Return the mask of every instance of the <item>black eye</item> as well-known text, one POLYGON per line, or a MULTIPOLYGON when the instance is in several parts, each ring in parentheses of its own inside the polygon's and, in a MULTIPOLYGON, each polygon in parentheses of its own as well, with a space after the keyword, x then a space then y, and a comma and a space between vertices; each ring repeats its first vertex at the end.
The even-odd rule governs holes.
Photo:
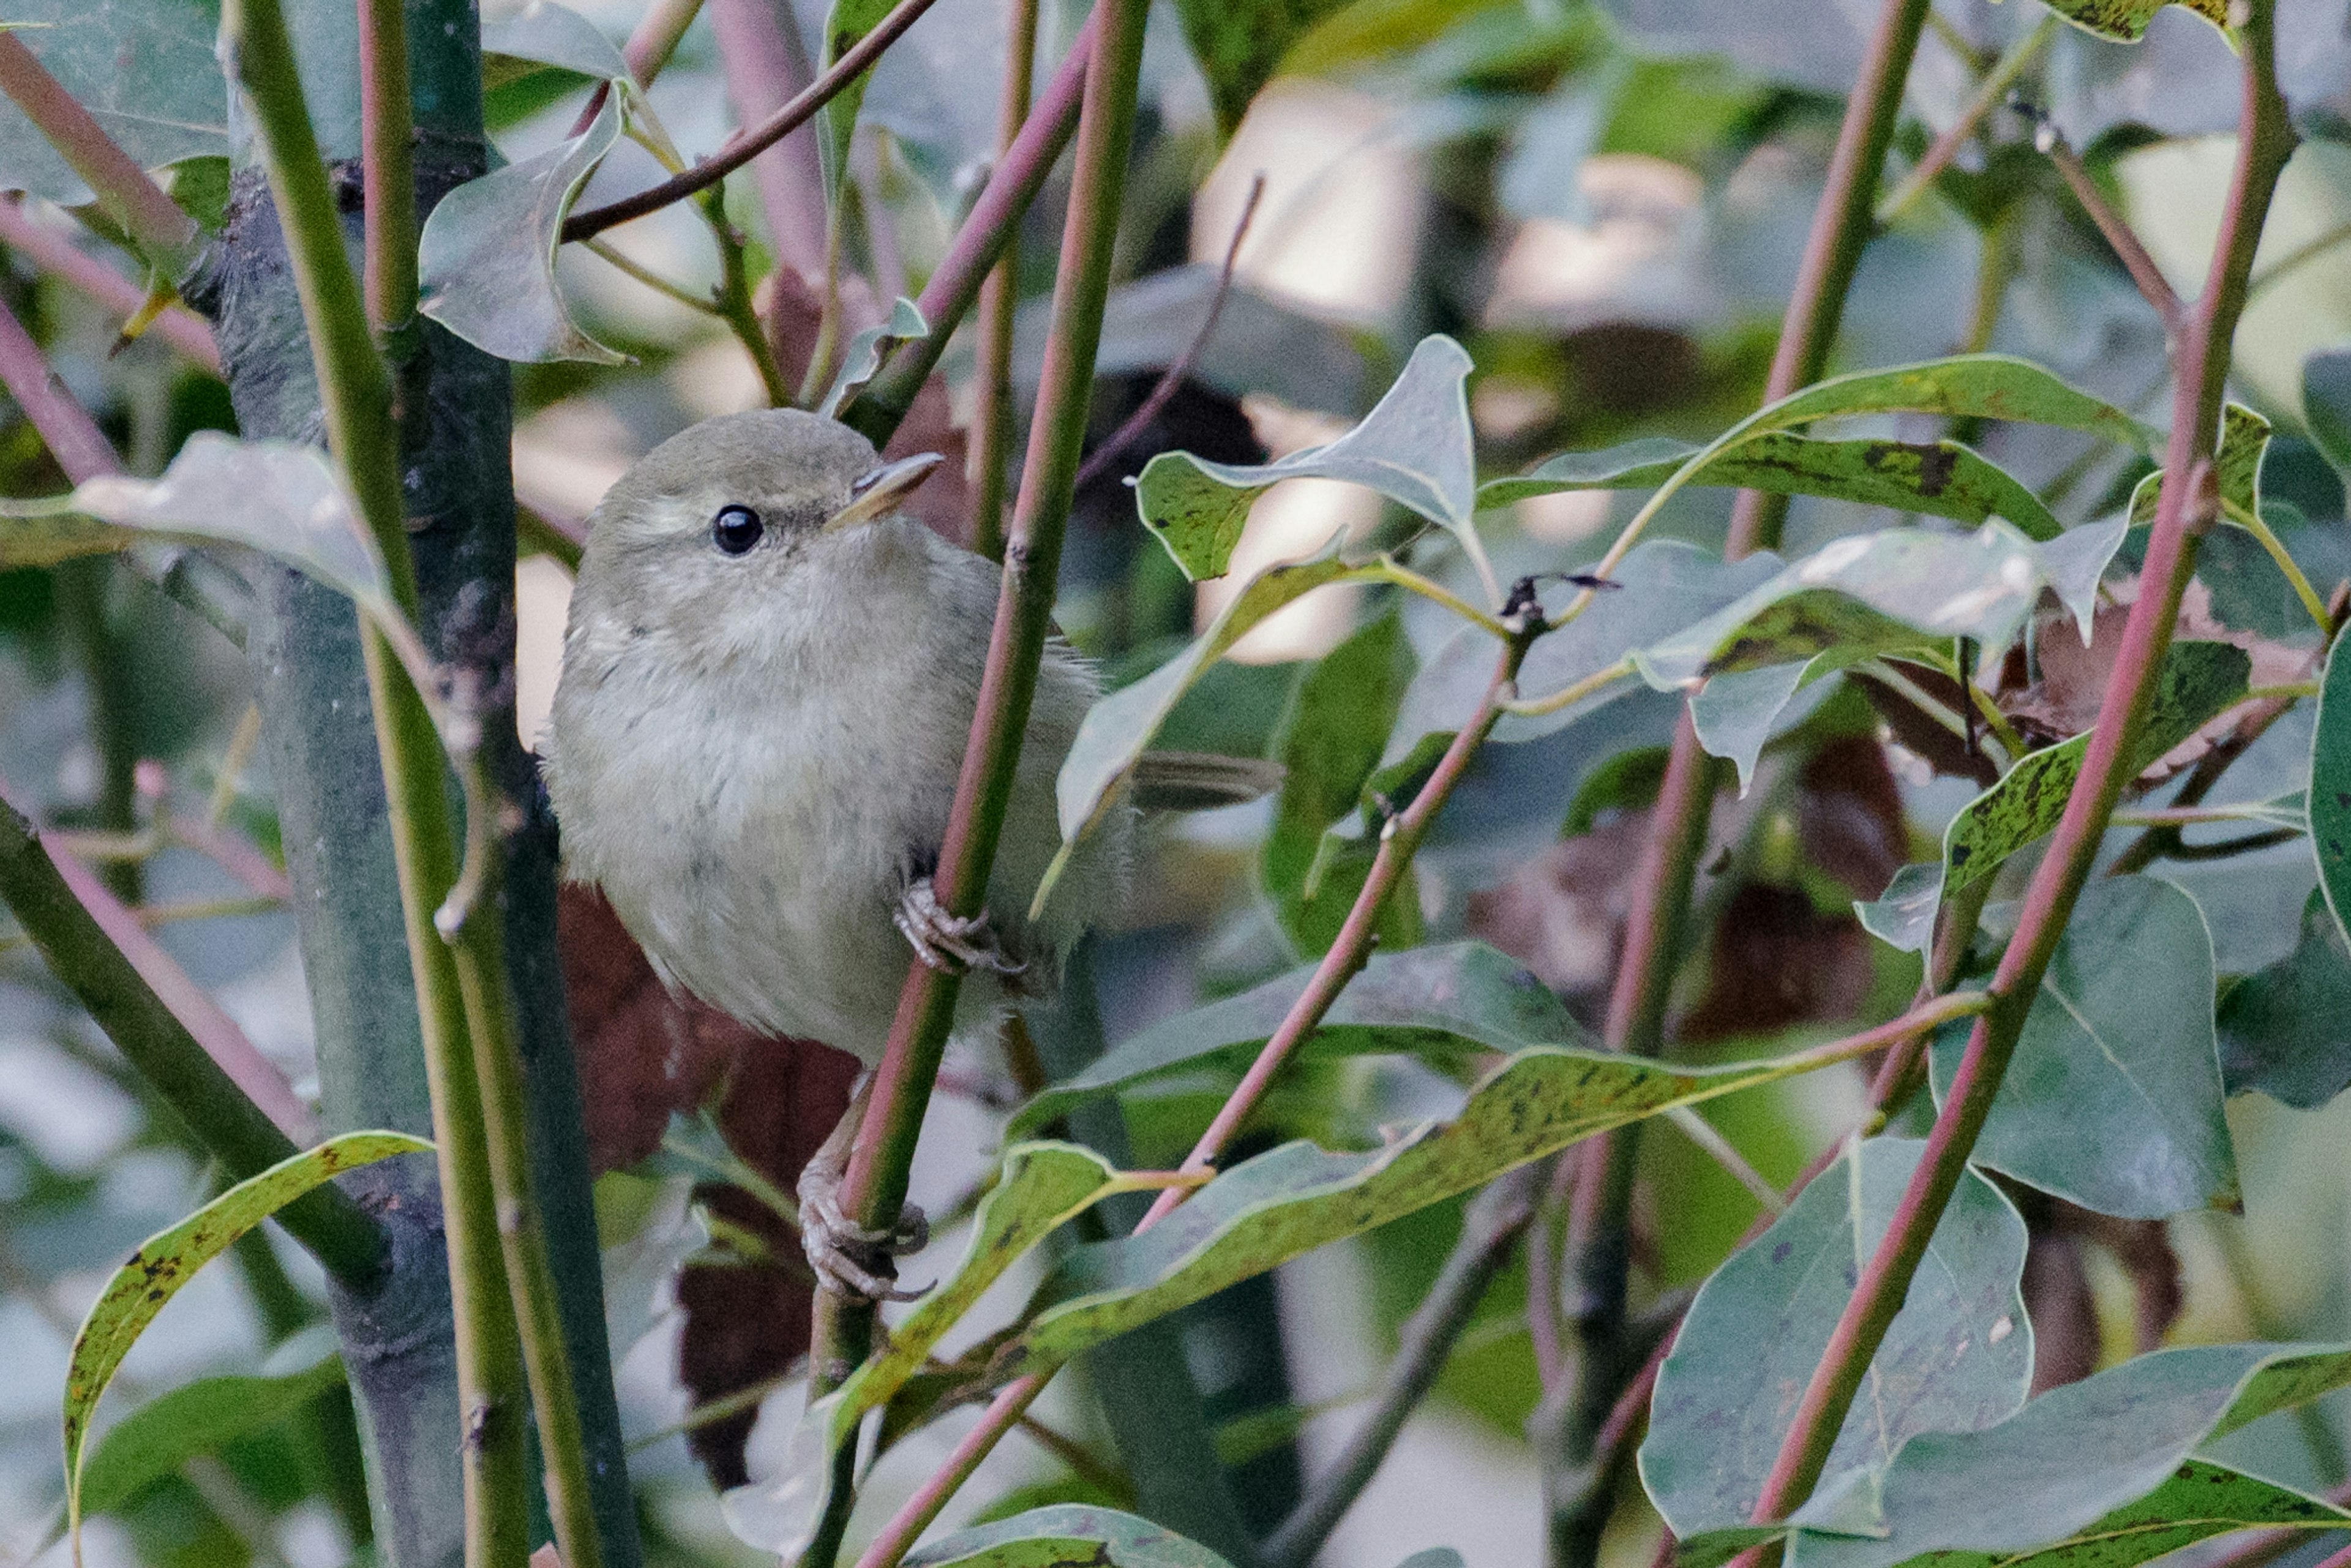
POLYGON ((741 555, 750 550, 758 543, 764 533, 764 523, 755 510, 740 505, 729 505, 716 514, 713 527, 714 541, 722 551, 730 555, 741 555))

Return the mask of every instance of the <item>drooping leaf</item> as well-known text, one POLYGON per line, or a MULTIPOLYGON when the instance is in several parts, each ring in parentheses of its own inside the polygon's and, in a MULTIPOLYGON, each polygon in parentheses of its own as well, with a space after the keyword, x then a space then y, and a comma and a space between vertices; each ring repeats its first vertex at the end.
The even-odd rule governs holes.
POLYGON ((2328 657, 2317 708, 2307 800, 2310 839, 2319 874, 2319 886, 2340 931, 2351 930, 2351 657, 2344 653, 2344 640, 2338 637, 2328 657))
POLYGON ((2315 351, 2303 361, 2303 392, 2306 427, 2312 441, 2339 472, 2351 473, 2351 347, 2315 351))
POLYGON ((586 131, 529 158, 458 186, 434 207, 420 238, 420 311, 496 357, 525 363, 570 360, 602 364, 626 363, 627 358, 585 335, 571 319, 556 281, 555 262, 561 225, 584 184, 617 141, 622 128, 618 99, 608 100, 586 131))
POLYGON ((1742 799, 1749 789, 1761 752, 1777 721, 1820 660, 1806 659, 1711 676, 1690 698, 1688 707, 1694 731, 1708 754, 1733 760, 1742 799))
POLYGON ((2044 0, 2057 14, 2089 33, 2132 43, 2143 37, 2155 15, 2167 4, 2179 4, 2223 30, 2228 26, 2227 8, 2221 0, 2044 0))
POLYGON ((2299 942, 2292 953, 2239 981, 2222 998, 2217 1017, 2224 1082, 2231 1094, 2257 1091, 2293 1107, 2315 1110, 2351 1086, 2351 951, 2319 892, 2314 890, 2304 908, 2299 942))
POLYGON ((1210 626, 1176 657, 1148 675, 1102 699, 1087 714, 1060 773, 1057 787, 1059 820, 1065 844, 1081 837, 1098 818, 1186 689, 1250 628, 1313 589, 1332 583, 1366 580, 1375 572, 1349 566, 1340 559, 1336 537, 1311 559, 1270 566, 1249 581, 1225 605, 1210 626))
MULTIPOLYGON (((2078 1563, 2108 1563, 2090 1527, 2146 1500, 2187 1500, 2180 1517, 2189 1523, 2203 1516, 2197 1501, 2171 1487, 2192 1453, 2201 1446, 2264 1415, 2307 1402, 2351 1381, 2351 1348, 2241 1344, 2158 1351, 2040 1396, 2007 1422, 1980 1431, 1914 1436, 1896 1456, 1879 1484, 1884 1535, 1830 1534, 1842 1524, 1808 1504, 1792 1517, 1799 1530, 1791 1560, 1801 1568, 1892 1568, 1934 1552, 1992 1552, 2002 1562, 2080 1535, 2078 1563)), ((2229 1474, 2215 1468, 2200 1473, 2218 1480, 2229 1474)))
MULTIPOLYGON (((1972 449, 1956 441, 1920 443, 1863 439, 1828 440, 1771 431, 1722 453, 1699 466, 1685 483, 1826 497, 1864 505, 1886 506, 1978 524, 1998 516, 2038 541, 2057 538, 2063 527, 2027 487, 1972 449)), ((1488 481, 1477 492, 1480 509, 1536 497, 1574 490, 1650 488, 1666 482, 1701 448, 1665 438, 1646 438, 1599 452, 1563 454, 1519 476, 1488 481)))
MULTIPOLYGON (((1638 1466, 1651 1500, 1683 1541, 1746 1525, 1808 1379, 1854 1287, 1855 1271, 1881 1239, 1925 1145, 1878 1137, 1808 1185, 1771 1228, 1720 1267, 1699 1290, 1659 1374, 1638 1466)), ((1970 1173, 1951 1198, 1905 1303, 1875 1358, 1813 1497, 1844 1528, 1874 1528, 1876 1483, 1907 1439, 1922 1431, 1980 1429, 2004 1420, 2023 1406, 2030 1386, 2032 1337, 2020 1289, 2027 1238, 2021 1216, 1990 1182, 1970 1173)))
MULTIPOLYGON (((1358 840, 1338 852, 1338 864, 1321 859, 1326 829, 1354 811, 1365 782, 1375 768, 1416 664, 1400 618, 1392 613, 1373 618, 1310 669, 1300 681, 1274 742, 1274 756, 1285 770, 1271 827, 1259 851, 1259 875, 1280 925, 1301 956, 1319 956, 1335 936, 1369 871, 1375 844, 1358 840)), ((1380 937, 1390 949, 1409 944, 1393 917, 1380 937)), ((1389 904, 1391 912, 1405 907, 1409 895, 1401 891, 1389 904)))
POLYGON ((1751 416, 1754 429, 1784 429, 1838 415, 1875 413, 1922 413, 2044 424, 2076 430, 2144 451, 2154 444, 2154 432, 2122 410, 2078 391, 2033 362, 1995 353, 1957 356, 1892 369, 1855 372, 1819 382, 1751 416))
MULTIPOLYGON (((214 50, 219 28, 218 0, 16 0, 5 14, 14 35, 139 165, 152 170, 190 158, 227 156, 227 93, 214 50)), ((24 190, 71 206, 91 201, 91 192, 11 100, 0 97, 0 190, 24 190)))
MULTIPOLYGON (((2000 779, 1959 810, 1945 829, 1942 861, 1905 866, 1876 900, 1855 905, 1864 927, 1899 950, 1925 952, 1932 941, 1935 918, 1944 898, 1995 872, 2011 854, 2054 830, 2065 808, 2088 747, 2086 734, 2023 756, 2000 779)), ((2128 766, 2140 771, 2244 695, 2251 667, 2248 655, 2231 644, 2191 640, 2175 642, 2167 652, 2147 721, 2128 766)))
MULTIPOLYGON (((859 111, 873 74, 870 67, 829 101, 820 112, 818 145, 831 221, 837 223, 859 111)), ((828 68, 876 26, 893 9, 893 0, 832 0, 823 25, 822 67, 828 68)))
MULTIPOLYGON (((1466 942, 1375 955, 1339 998, 1301 1051, 1309 1058, 1393 1053, 1426 1056, 1455 1069, 1487 1052, 1511 1052, 1535 1046, 1582 1043, 1589 1037, 1546 988, 1510 958, 1479 942, 1466 942)), ((1087 1099, 1178 1072, 1230 1071, 1252 1059, 1304 990, 1314 970, 1309 965, 1240 994, 1176 1016, 1146 1029, 1061 1084, 1050 1085, 1014 1113, 1006 1135, 1018 1138, 1050 1124, 1087 1099)))
POLYGON ((1211 463, 1179 451, 1159 454, 1144 468, 1135 486, 1139 515, 1189 578, 1197 580, 1223 576, 1255 498, 1281 478, 1322 477, 1364 486, 1456 533, 1472 549, 1468 532, 1476 501, 1472 434, 1464 387, 1471 364, 1467 352, 1449 337, 1425 338, 1394 384, 1361 423, 1334 441, 1259 466, 1211 463))
POLYGON ((895 300, 887 322, 861 329, 851 339, 832 382, 817 412, 831 419, 874 377, 887 355, 903 343, 928 336, 929 327, 915 303, 902 297, 895 300))
POLYGON ((1046 1280, 1026 1328, 998 1353, 994 1368, 1001 1375, 1049 1365, 1307 1251, 1480 1186, 1510 1168, 1641 1117, 1815 1070, 1825 1057, 1805 1052, 1714 1068, 1677 1067, 1610 1052, 1540 1047, 1520 1051, 1487 1074, 1452 1120, 1423 1123, 1369 1153, 1332 1153, 1299 1141, 1280 1145, 1222 1173, 1148 1233, 1078 1248, 1046 1280))
MULTIPOLYGON (((1975 1161, 2100 1213, 2155 1219, 2197 1207, 2234 1206, 2239 1187, 2212 1019, 2213 967, 2210 936, 2200 911, 2184 891, 2156 877, 2096 877, 2085 888, 2042 981, 1976 1148, 1975 1161)), ((1966 1041, 1959 1030, 1938 1036, 1932 1049, 1932 1078, 1938 1099, 1948 1093, 1966 1041)))
POLYGON ((531 0, 530 4, 504 20, 485 20, 481 26, 481 48, 484 55, 554 67, 594 78, 609 80, 632 80, 632 75, 617 47, 587 18, 553 0, 531 0))
POLYGON ((961 1531, 911 1552, 904 1560, 908 1568, 1068 1568, 1078 1563, 1095 1568, 1230 1568, 1227 1560, 1203 1546, 1137 1516, 1093 1505, 1057 1504, 961 1531))
POLYGON ((123 1357, 165 1304, 196 1271, 269 1216, 344 1171, 356 1169, 396 1155, 429 1150, 429 1142, 393 1132, 356 1132, 334 1137, 226 1189, 186 1219, 148 1239, 115 1274, 88 1312, 72 1345, 63 1404, 64 1454, 69 1529, 78 1533, 89 1421, 123 1357))
POLYGON ((1176 10, 1194 57, 1207 83, 1220 129, 1228 134, 1237 126, 1258 90, 1270 78, 1291 45, 1324 18, 1345 7, 1352 0, 1179 0, 1176 10))
POLYGON ((274 1376, 228 1375, 204 1378, 157 1396, 108 1429, 83 1461, 79 1502, 83 1515, 107 1511, 127 1502, 151 1483, 176 1472, 187 1459, 274 1426, 323 1393, 342 1385, 344 1375, 340 1360, 330 1354, 302 1370, 274 1376))

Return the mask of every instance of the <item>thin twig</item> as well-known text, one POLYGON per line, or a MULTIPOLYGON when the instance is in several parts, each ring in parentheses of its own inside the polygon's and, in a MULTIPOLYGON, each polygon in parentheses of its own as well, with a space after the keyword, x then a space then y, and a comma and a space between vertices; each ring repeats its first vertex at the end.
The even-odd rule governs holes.
MULTIPOLYGON (((702 0, 653 0, 622 47, 622 58, 639 88, 649 88, 664 67, 701 9, 702 0)), ((598 82, 568 134, 575 139, 589 131, 609 98, 611 82, 598 82)))
MULTIPOLYGON (((147 291, 104 262, 80 249, 68 237, 37 220, 22 193, 0 194, 0 242, 95 302, 109 314, 128 319, 140 314, 149 304, 147 291)), ((153 319, 147 329, 215 377, 223 373, 220 354, 208 323, 176 301, 153 319)))
MULTIPOLYGON (((1011 384, 1011 366, 1019 299, 1019 245, 1017 227, 1005 237, 1000 255, 983 285, 978 305, 977 356, 968 473, 974 497, 968 544, 974 552, 1000 562, 1015 417, 1011 384)), ((1001 89, 996 163, 999 167, 1011 159, 1031 110, 1040 0, 1015 0, 1008 28, 1005 76, 1001 89)))
POLYGON ((1725 1136, 1692 1107, 1678 1105, 1667 1108, 1665 1118, 1743 1187, 1770 1214, 1784 1213, 1785 1204, 1778 1188, 1761 1175, 1725 1136))
POLYGON ((202 236, 197 225, 105 131, 99 121, 50 75, 16 32, 0 30, 0 88, 91 190, 144 257, 162 270, 164 282, 176 284, 180 272, 191 262, 202 236))
POLYGON ((1262 197, 1266 182, 1263 172, 1255 175, 1222 262, 1207 310, 1199 327, 1176 361, 1170 363, 1144 400, 1112 434, 1101 443, 1081 468, 1077 482, 1081 489, 1107 472, 1159 414, 1195 370, 1221 318, 1233 284, 1238 255, 1262 197))
POLYGON ((2115 208, 2052 120, 2036 112, 2035 147, 2046 156, 2108 244, 2142 295, 2156 313, 2168 339, 2175 341, 2187 319, 2186 307, 2124 217, 2115 208))
POLYGON ((714 185, 803 124, 852 83, 926 11, 935 0, 901 0, 896 6, 812 83, 758 126, 732 138, 715 156, 657 185, 606 205, 570 215, 560 228, 560 239, 566 242, 584 239, 618 225, 645 215, 714 185))
POLYGON ((1972 136, 1989 111, 2003 100, 2018 78, 2054 34, 2059 19, 2053 12, 2044 14, 2037 25, 2011 47, 1982 78, 1976 91, 1953 122, 1935 139, 1908 174, 1876 206, 1874 216, 1880 227, 1893 224, 1934 182, 1972 136))
POLYGON ((414 138, 402 0, 359 0, 359 79, 361 118, 361 149, 363 281, 371 323, 381 340, 413 319, 418 294, 417 216, 413 162, 414 138))
POLYGON ((2328 251, 2351 241, 2351 222, 2333 227, 2292 250, 2255 274, 2248 285, 2248 305, 2289 273, 2328 251))

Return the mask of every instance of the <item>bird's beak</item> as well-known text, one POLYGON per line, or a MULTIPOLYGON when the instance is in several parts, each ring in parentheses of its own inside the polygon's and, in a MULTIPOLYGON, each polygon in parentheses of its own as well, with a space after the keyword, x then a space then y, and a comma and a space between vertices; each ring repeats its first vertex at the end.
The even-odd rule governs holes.
POLYGON ((885 464, 865 474, 852 484, 852 500, 824 523, 823 531, 842 531, 887 516, 946 460, 940 454, 925 453, 885 464))

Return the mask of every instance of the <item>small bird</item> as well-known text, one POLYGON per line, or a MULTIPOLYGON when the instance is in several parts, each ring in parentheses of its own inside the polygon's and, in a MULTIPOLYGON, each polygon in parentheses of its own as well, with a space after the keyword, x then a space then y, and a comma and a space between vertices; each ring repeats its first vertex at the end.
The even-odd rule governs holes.
MULTIPOLYGON (((1123 817, 1079 849, 1034 922, 1030 900, 1061 843, 1053 784, 1098 685, 1088 664, 1057 637, 1045 652, 982 916, 965 921, 945 911, 931 886, 975 710, 998 595, 999 569, 895 510, 942 459, 931 454, 884 464, 863 436, 826 417, 780 409, 710 418, 655 447, 614 485, 589 521, 541 760, 569 878, 598 885, 663 978, 764 1033, 816 1040, 879 1063, 912 952, 927 965, 963 971, 956 1030, 992 1032, 1009 997, 1049 997, 1064 954, 1096 911, 1123 862, 1123 817)), ((850 1225, 834 1197, 864 1093, 801 1181, 803 1242, 824 1284, 868 1299, 890 1293, 891 1259, 922 1245, 920 1216, 885 1237, 850 1225)), ((1242 758, 1191 758, 1155 769, 1205 804, 1263 793, 1268 765, 1242 758)))

